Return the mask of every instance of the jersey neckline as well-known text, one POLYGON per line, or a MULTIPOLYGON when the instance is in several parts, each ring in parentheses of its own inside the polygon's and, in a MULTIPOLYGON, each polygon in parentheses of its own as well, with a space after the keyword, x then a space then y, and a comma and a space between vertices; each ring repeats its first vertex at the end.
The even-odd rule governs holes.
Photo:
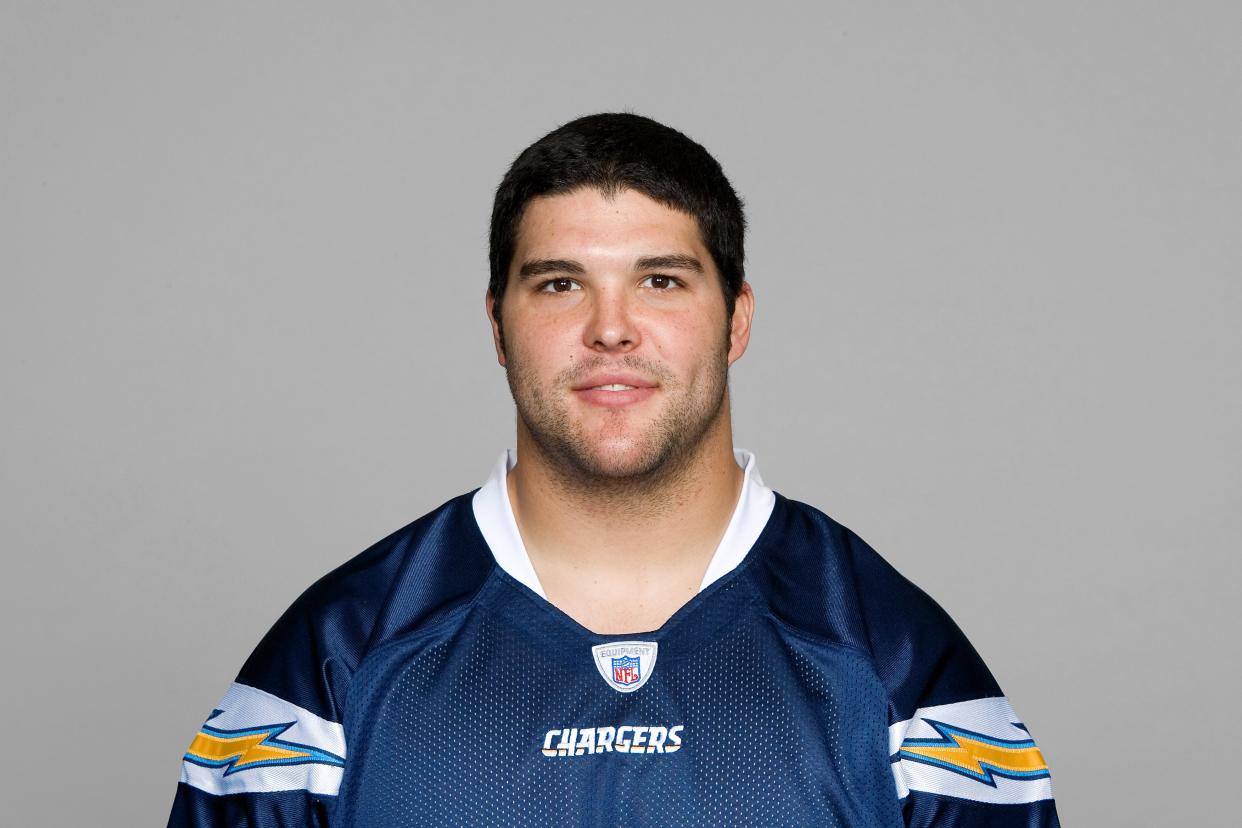
POLYGON ((548 658, 578 668, 583 646, 625 643, 655 643, 659 648, 659 659, 664 662, 676 662, 692 656, 752 616, 745 611, 759 597, 754 580, 747 576, 769 553, 787 519, 783 515, 785 499, 773 492, 772 511, 751 548, 738 565, 693 596, 656 629, 608 633, 594 632, 496 565, 477 599, 513 629, 540 642, 548 658))
MULTIPOLYGON (((472 498, 472 511, 481 533, 499 568, 545 601, 546 597, 516 524, 507 490, 507 474, 517 463, 516 449, 506 449, 498 458, 488 479, 472 498)), ((740 564, 754 545, 770 519, 775 503, 775 493, 763 483, 758 471, 755 455, 747 449, 734 447, 734 457, 744 476, 738 500, 723 536, 710 560, 699 588, 699 594, 740 564)))

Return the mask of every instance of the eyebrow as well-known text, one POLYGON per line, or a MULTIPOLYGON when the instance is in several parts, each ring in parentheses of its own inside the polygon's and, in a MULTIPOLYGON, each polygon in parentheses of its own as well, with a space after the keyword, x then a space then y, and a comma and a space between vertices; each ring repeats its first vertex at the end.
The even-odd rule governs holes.
MULTIPOLYGON (((574 260, 560 259, 537 259, 524 262, 518 271, 519 281, 552 273, 564 273, 582 276, 586 271, 582 264, 574 260)), ((702 264, 696 257, 680 254, 667 254, 639 258, 635 263, 635 270, 676 269, 689 270, 699 273, 705 272, 702 264)))
POLYGON ((668 254, 637 259, 635 270, 674 269, 690 270, 699 273, 704 273, 704 267, 698 259, 692 256, 680 254, 668 254))
POLYGON ((567 273, 577 275, 581 275, 586 272, 584 267, 576 261, 563 259, 538 259, 524 262, 519 271, 519 279, 523 280, 551 273, 567 273))

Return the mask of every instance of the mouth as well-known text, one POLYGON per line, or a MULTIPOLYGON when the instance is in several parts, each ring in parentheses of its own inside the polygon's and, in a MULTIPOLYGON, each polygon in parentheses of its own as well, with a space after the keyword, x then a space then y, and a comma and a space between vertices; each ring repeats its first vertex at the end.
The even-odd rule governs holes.
POLYGON ((590 405, 611 408, 626 407, 643 401, 654 395, 658 388, 656 383, 636 375, 596 375, 588 378, 573 388, 574 396, 590 405))

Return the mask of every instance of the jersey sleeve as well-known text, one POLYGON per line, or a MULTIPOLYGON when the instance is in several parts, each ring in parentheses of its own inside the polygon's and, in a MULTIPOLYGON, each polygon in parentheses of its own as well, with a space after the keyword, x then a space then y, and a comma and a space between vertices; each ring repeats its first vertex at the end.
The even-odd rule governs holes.
POLYGON ((172 826, 326 826, 341 782, 346 753, 342 726, 258 688, 235 681, 194 737, 183 758, 181 776, 168 825, 172 826))
POLYGON ((1038 746, 972 645, 944 610, 854 536, 856 573, 864 603, 864 619, 877 670, 889 698, 888 753, 905 826, 912 828, 1059 828, 1048 766, 1038 746))
POLYGON ((356 657, 370 630, 367 602, 350 595, 348 585, 330 576, 306 591, 267 633, 191 741, 183 757, 181 776, 168 825, 172 828, 222 826, 325 826, 329 823, 348 758, 342 719, 343 702, 356 657))

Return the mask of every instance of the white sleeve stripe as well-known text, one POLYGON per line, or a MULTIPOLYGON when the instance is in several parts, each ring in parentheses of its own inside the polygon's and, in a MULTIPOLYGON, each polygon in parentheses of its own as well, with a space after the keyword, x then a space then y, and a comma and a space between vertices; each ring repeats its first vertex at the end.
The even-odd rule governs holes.
POLYGON ((914 791, 998 804, 1018 804, 1053 798, 1046 762, 1028 732, 1017 724, 1022 722, 1004 697, 991 697, 917 709, 910 719, 895 723, 889 727, 889 750, 898 798, 903 799, 914 791))
POLYGON ((903 800, 908 796, 910 792, 905 780, 900 761, 894 761, 891 765, 891 770, 893 774, 896 788, 898 801, 903 800))
POLYGON ((186 753, 182 768, 181 781, 213 794, 306 790, 317 795, 335 795, 340 787, 346 753, 343 726, 257 688, 234 682, 218 705, 220 712, 205 723, 186 753))

